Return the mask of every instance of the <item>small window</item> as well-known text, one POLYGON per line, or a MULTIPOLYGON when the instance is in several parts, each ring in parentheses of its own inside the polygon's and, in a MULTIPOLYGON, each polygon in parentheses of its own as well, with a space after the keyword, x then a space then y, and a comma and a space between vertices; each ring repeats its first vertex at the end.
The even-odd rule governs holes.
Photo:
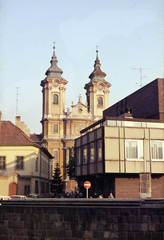
POLYGON ((55 124, 53 126, 53 133, 58 133, 58 126, 59 125, 55 124))
POLYGON ((143 140, 126 140, 126 159, 129 160, 143 160, 143 140))
POLYGON ((95 159, 95 152, 94 143, 91 143, 90 146, 90 162, 93 162, 95 159))
POLYGON ((53 102, 54 104, 58 104, 58 96, 59 95, 55 94, 53 96, 53 102))
POLYGON ((162 141, 152 141, 151 144, 151 154, 152 160, 164 160, 164 154, 163 156, 164 148, 164 142, 162 141))
POLYGON ((83 163, 87 163, 87 146, 86 144, 83 148, 83 163))
POLYGON ((38 180, 36 180, 35 183, 35 192, 36 194, 39 193, 39 189, 38 180))
POLYGON ((79 147, 77 150, 77 165, 80 165, 81 161, 81 149, 79 147))
POLYGON ((30 192, 30 186, 29 185, 25 185, 24 188, 24 195, 27 196, 30 192))
POLYGON ((103 104, 103 98, 102 97, 98 97, 98 105, 102 106, 103 104))
POLYGON ((49 184, 50 183, 46 182, 46 193, 49 193, 49 184))
POLYGON ((54 152, 54 160, 57 161, 58 161, 58 151, 56 149, 54 152))
POLYGON ((24 160, 23 156, 17 156, 16 163, 16 170, 23 170, 23 158, 24 160))
POLYGON ((0 170, 5 170, 5 166, 6 168, 5 164, 6 160, 5 156, 0 156, 0 170))
POLYGON ((38 172, 38 158, 37 156, 35 163, 35 171, 38 172))
POLYGON ((98 155, 97 153, 98 157, 98 161, 101 161, 102 159, 102 140, 99 140, 97 143, 97 147, 98 155))

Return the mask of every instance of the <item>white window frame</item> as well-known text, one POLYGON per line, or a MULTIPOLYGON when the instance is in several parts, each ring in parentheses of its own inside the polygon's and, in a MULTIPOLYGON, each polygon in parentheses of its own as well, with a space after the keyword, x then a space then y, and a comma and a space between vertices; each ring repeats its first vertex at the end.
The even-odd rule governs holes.
POLYGON ((126 160, 139 161, 143 161, 144 159, 144 144, 143 140, 131 139, 126 139, 125 142, 125 156, 126 160), (127 148, 130 142, 133 143, 131 142, 135 143, 133 142, 137 143, 137 157, 127 157, 128 153, 127 152, 127 148))
POLYGON ((83 148, 83 164, 86 164, 87 162, 87 145, 84 145, 83 148))
POLYGON ((151 140, 151 160, 154 161, 164 161, 164 141, 160 140, 151 140), (162 158, 153 158, 153 155, 152 148, 154 144, 155 143, 161 143, 162 151, 162 158))

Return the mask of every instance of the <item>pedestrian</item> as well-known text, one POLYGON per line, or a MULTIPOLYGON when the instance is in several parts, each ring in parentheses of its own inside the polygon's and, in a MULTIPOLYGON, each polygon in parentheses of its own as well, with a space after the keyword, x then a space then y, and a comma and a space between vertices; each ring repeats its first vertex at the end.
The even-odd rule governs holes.
POLYGON ((108 198, 114 198, 113 193, 112 195, 112 190, 110 190, 110 196, 109 194, 108 198))
POLYGON ((97 198, 97 194, 98 193, 94 192, 93 198, 97 198))

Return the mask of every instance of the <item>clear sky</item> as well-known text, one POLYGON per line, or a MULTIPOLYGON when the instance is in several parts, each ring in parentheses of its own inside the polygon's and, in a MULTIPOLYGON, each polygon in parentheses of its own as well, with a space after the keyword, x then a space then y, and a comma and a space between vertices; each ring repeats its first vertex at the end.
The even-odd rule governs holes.
POLYGON ((21 116, 21 120, 25 122, 32 133, 41 133, 42 103, 42 95, 40 83, 45 77, 45 72, 50 66, 50 62, 53 52, 53 42, 55 42, 58 65, 63 71, 63 77, 69 82, 66 86, 66 108, 71 106, 71 102, 78 103, 78 94, 82 94, 82 102, 86 104, 86 99, 84 87, 89 81, 88 77, 93 70, 93 66, 96 56, 96 45, 98 46, 99 56, 102 71, 107 74, 105 79, 112 84, 110 89, 109 102, 110 106, 135 91, 140 87, 140 68, 142 68, 142 85, 145 85, 155 79, 164 77, 164 0, 62 0, 0 0, 0 111, 2 111, 2 120, 9 120, 15 123, 16 105, 16 99, 18 98, 18 106, 17 115, 21 116), (19 95, 17 96, 17 87, 19 95))

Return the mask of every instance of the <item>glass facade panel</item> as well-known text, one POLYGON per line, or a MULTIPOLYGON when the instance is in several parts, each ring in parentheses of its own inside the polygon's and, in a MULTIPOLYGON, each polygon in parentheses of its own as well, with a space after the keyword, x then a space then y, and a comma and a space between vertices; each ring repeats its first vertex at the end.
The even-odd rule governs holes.
POLYGON ((79 147, 77 150, 77 165, 80 165, 81 161, 81 149, 79 147))
POLYGON ((101 161, 102 159, 102 140, 99 140, 97 143, 98 159, 98 161, 101 161))
POLYGON ((93 162, 95 159, 95 152, 94 143, 91 143, 90 146, 90 162, 93 162))
POLYGON ((87 146, 86 144, 83 148, 83 163, 87 163, 87 146))

